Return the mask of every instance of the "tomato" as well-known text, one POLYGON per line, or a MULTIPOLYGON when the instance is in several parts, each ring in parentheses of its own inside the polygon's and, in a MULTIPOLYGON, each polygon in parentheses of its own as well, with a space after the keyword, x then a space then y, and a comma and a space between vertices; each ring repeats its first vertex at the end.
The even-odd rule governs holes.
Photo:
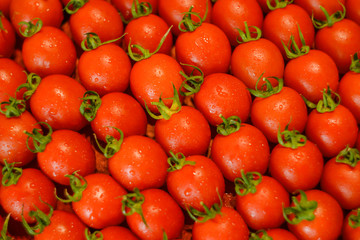
POLYGON ((120 16, 115 7, 106 1, 100 0, 92 0, 87 2, 76 12, 71 15, 69 21, 71 33, 74 41, 78 46, 81 46, 81 42, 86 38, 86 33, 93 32, 97 34, 103 42, 119 38, 123 33, 124 27, 120 16))
POLYGON ((215 217, 204 222, 200 222, 195 222, 193 226, 192 233, 193 240, 217 239, 238 240, 247 240, 249 236, 249 230, 241 215, 235 210, 229 207, 223 206, 215 217))
POLYGON ((124 92, 128 88, 130 79, 131 63, 129 58, 123 49, 114 43, 110 43, 102 45, 95 49, 85 52, 80 56, 77 68, 80 81, 87 90, 95 91, 101 96, 111 92, 124 92))
POLYGON ((251 96, 245 85, 238 79, 230 74, 222 73, 214 73, 205 77, 200 89, 201 90, 194 95, 194 103, 196 107, 204 116, 212 126, 216 126, 222 122, 222 119, 218 116, 221 114, 226 118, 234 115, 240 117, 242 122, 246 122, 250 114, 250 109, 252 101, 251 96))
POLYGON ((35 222, 35 219, 29 215, 30 211, 36 211, 35 206, 43 212, 47 214, 50 210, 46 203, 54 207, 56 203, 56 199, 54 195, 54 183, 43 174, 40 170, 33 168, 27 168, 22 170, 22 174, 16 184, 8 186, 1 185, 0 192, 0 202, 2 206, 6 213, 11 213, 11 217, 17 221, 21 221, 23 215, 26 222, 30 224, 35 222))
POLYGON ((121 224, 126 219, 121 210, 122 206, 121 197, 126 194, 125 189, 120 185, 109 175, 100 173, 94 173, 86 176, 85 179, 87 183, 87 188, 83 191, 81 200, 72 203, 72 207, 77 216, 88 226, 97 229, 101 229, 109 226, 121 224))
POLYGON ((103 236, 103 240, 118 240, 120 235, 123 239, 132 240, 138 240, 138 239, 134 233, 133 233, 127 228, 120 226, 111 226, 104 228, 99 232, 101 232, 103 236))
POLYGON ((322 51, 313 49, 306 54, 291 60, 286 64, 284 72, 284 84, 289 87, 295 90, 303 96, 308 100, 312 102, 317 102, 322 99, 322 90, 328 86, 336 92, 339 82, 339 74, 335 63, 329 55, 322 51))
POLYGON ((9 15, 10 4, 12 0, 4 0, 0 2, 0 10, 4 15, 4 17, 5 15, 8 19, 9 15))
MULTIPOLYGON (((28 111, 24 111, 19 117, 7 118, 2 114, 0 114, 0 154, 1 164, 5 165, 3 164, 5 159, 8 163, 12 163, 16 162, 18 166, 23 166, 31 162, 35 158, 35 154, 28 149, 26 145, 27 135, 23 132, 26 131, 31 132, 37 121, 28 111)), ((32 141, 29 141, 29 146, 32 147, 32 141)))
POLYGON ((87 123, 86 119, 81 114, 79 110, 82 101, 81 99, 86 91, 86 89, 78 82, 76 80, 65 75, 55 74, 43 78, 40 83, 35 92, 30 99, 30 108, 32 113, 37 120, 41 122, 45 122, 51 125, 54 130, 63 129, 68 129, 76 131, 82 129, 87 123))
POLYGON ((37 158, 40 169, 51 179, 56 182, 65 185, 70 185, 69 178, 65 177, 65 175, 70 175, 77 170, 79 175, 85 176, 95 171, 96 164, 95 159, 95 153, 90 143, 84 136, 77 132, 70 130, 62 129, 64 130, 57 130, 51 134, 51 142, 46 145, 45 151, 37 153, 37 158))
POLYGON ((50 225, 46 226, 43 232, 39 234, 34 236, 34 240, 85 240, 85 231, 86 227, 76 215, 72 213, 60 210, 54 210, 54 211, 50 219, 50 225))
MULTIPOLYGON (((111 0, 112 5, 114 5, 121 14, 123 18, 127 21, 129 21, 131 20, 133 16, 132 15, 131 8, 135 1, 133 0, 111 0)), ((152 9, 152 13, 157 14, 158 10, 158 0, 140 0, 137 2, 142 3, 146 3, 150 4, 152 9)))
POLYGON ((125 93, 117 92, 105 94, 101 99, 101 105, 97 111, 95 119, 91 123, 91 127, 94 132, 101 141, 106 141, 106 136, 109 135, 119 139, 120 135, 118 131, 114 127, 118 128, 123 132, 124 136, 139 135, 145 135, 146 131, 147 123, 147 119, 146 114, 144 110, 138 102, 131 96, 125 93))
POLYGON ((214 204, 219 202, 219 196, 222 196, 225 192, 225 184, 224 179, 220 170, 216 165, 216 164, 206 157, 201 155, 193 155, 188 157, 182 156, 183 159, 175 159, 175 164, 171 166, 178 165, 180 169, 174 168, 170 168, 166 181, 168 191, 178 204, 184 209, 191 207, 201 211, 204 209, 201 203, 210 208, 214 204), (182 163, 176 163, 179 161, 186 161, 182 163))
POLYGON ((245 30, 244 24, 245 20, 249 26, 255 26, 261 29, 263 22, 263 14, 261 8, 256 0, 219 0, 214 3, 212 14, 212 23, 213 23, 222 29, 229 39, 232 46, 237 46, 238 44, 237 40, 238 34, 238 29, 245 30))
MULTIPOLYGON (((165 20, 169 26, 173 25, 172 31, 175 36, 181 35, 181 32, 178 27, 178 26, 181 21, 183 17, 185 12, 188 12, 193 5, 193 12, 198 13, 201 18, 205 18, 204 22, 211 22, 212 5, 210 0, 175 0, 171 1, 165 0, 158 0, 158 12, 159 16, 165 20)), ((196 17, 194 17, 195 22, 200 20, 196 17)))
POLYGON ((75 47, 71 39, 60 29, 50 26, 43 26, 40 31, 25 39, 22 46, 22 55, 24 64, 27 70, 37 74, 41 77, 44 77, 53 74, 62 74, 70 76, 74 72, 76 60, 77 57, 75 47))
POLYGON ((306 10, 309 15, 309 16, 313 16, 316 20, 322 21, 326 20, 325 13, 321 10, 320 6, 324 8, 328 13, 330 15, 342 10, 342 8, 341 4, 345 4, 345 0, 294 0, 294 4, 301 6, 304 10, 306 10))
POLYGON ((134 135, 124 138, 119 150, 108 160, 108 168, 112 176, 125 188, 130 191, 131 191, 135 188, 142 190, 150 188, 159 188, 164 185, 167 173, 167 156, 165 152, 158 143, 154 140, 145 136, 134 135))
POLYGON ((11 0, 9 12, 10 14, 10 19, 18 35, 21 36, 19 30, 19 22, 28 22, 36 18, 40 18, 43 22, 44 26, 52 26, 56 28, 60 28, 64 18, 64 16, 61 2, 58 0, 11 0))
POLYGON ((241 123, 239 130, 228 135, 217 134, 214 138, 211 147, 211 159, 215 162, 222 172, 225 178, 232 182, 236 178, 241 176, 241 170, 246 171, 244 172, 253 171, 259 172, 263 175, 266 171, 268 166, 270 153, 269 143, 263 133, 255 127, 249 124, 241 123))
POLYGON ((359 222, 359 210, 357 209, 353 209, 355 210, 350 211, 345 217, 343 224, 342 233, 342 239, 345 240, 354 240, 359 239, 360 235, 360 230, 358 222, 359 222))
MULTIPOLYGON (((274 228, 272 229, 264 230, 264 232, 260 230, 260 231, 257 236, 263 237, 260 239, 266 239, 265 235, 266 236, 273 238, 271 239, 274 240, 297 240, 297 239, 294 234, 293 234, 289 231, 282 228, 274 228), (265 234, 264 233, 265 231, 265 234)), ((251 238, 248 240, 253 240, 258 239, 258 238, 251 238)), ((253 236, 252 234, 251 236, 253 236)))
POLYGON ((15 50, 15 45, 16 41, 15 37, 15 32, 9 20, 3 15, 1 11, 0 12, 0 58, 10 58, 13 54, 15 50))
POLYGON ((247 225, 252 229, 259 230, 265 228, 276 228, 281 226, 285 221, 282 211, 283 207, 288 207, 290 203, 289 195, 285 188, 274 178, 267 176, 263 176, 256 172, 249 172, 245 175, 243 171, 242 177, 235 179, 235 186, 237 194, 236 197, 236 209, 244 219, 247 225))
POLYGON ((179 236, 184 226, 184 215, 179 206, 171 196, 166 192, 160 189, 152 188, 140 192, 141 200, 140 209, 130 213, 125 209, 127 215, 126 220, 129 227, 140 239, 148 240, 153 239, 162 239, 164 231, 170 240, 179 236))
MULTIPOLYGON (((226 73, 229 69, 231 57, 231 45, 225 33, 218 27, 213 24, 204 22, 192 32, 184 32, 175 40, 175 52, 177 61, 183 63, 199 67, 203 72, 205 76, 214 73, 226 73), (219 51, 219 46, 221 46, 221 51, 219 51)), ((183 66, 185 73, 190 74, 193 68, 187 66, 183 66)))
MULTIPOLYGON (((316 189, 303 192, 295 197, 292 200, 291 207, 296 207, 295 202, 294 203, 296 197, 298 202, 297 210, 302 206, 305 208, 300 209, 300 213, 304 214, 304 210, 308 212, 305 218, 297 218, 294 216, 295 212, 290 213, 288 217, 291 222, 287 224, 290 231, 299 239, 323 239, 336 240, 340 237, 343 219, 343 213, 341 208, 337 201, 327 193, 316 189)), ((285 214, 288 215, 287 210, 285 210, 285 214)))
POLYGON ((360 13, 359 8, 360 10, 360 5, 358 1, 354 0, 346 0, 345 4, 346 10, 346 18, 353 20, 355 22, 360 25, 360 13))

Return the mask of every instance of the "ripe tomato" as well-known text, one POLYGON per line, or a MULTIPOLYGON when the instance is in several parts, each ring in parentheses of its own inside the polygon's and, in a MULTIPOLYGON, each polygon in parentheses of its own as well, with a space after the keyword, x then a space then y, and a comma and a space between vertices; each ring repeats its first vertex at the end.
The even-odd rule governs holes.
POLYGON ((260 6, 256 0, 219 0, 214 3, 212 14, 212 22, 223 30, 230 42, 233 47, 238 45, 237 39, 238 35, 238 29, 245 30, 244 24, 245 20, 249 26, 255 26, 261 29, 263 22, 263 15, 262 10, 260 6))
POLYGON ((360 10, 360 5, 358 1, 354 0, 346 0, 345 4, 346 10, 346 18, 353 20, 355 22, 360 25, 360 13, 359 8, 360 10))
POLYGON ((174 165, 178 165, 180 169, 176 168, 174 169, 170 168, 166 181, 168 191, 178 204, 184 209, 191 207, 201 211, 205 210, 201 203, 210 208, 214 204, 219 202, 219 196, 223 196, 225 192, 225 184, 224 179, 220 170, 209 158, 201 155, 193 155, 188 157, 182 156, 182 159, 171 160, 174 165))
POLYGON ((81 99, 86 91, 86 89, 78 82, 76 80, 65 75, 55 74, 46 77, 42 79, 35 92, 30 99, 30 108, 32 113, 37 120, 41 122, 45 122, 51 125, 54 130, 63 129, 68 129, 77 131, 83 128, 87 123, 86 119, 81 114, 79 110, 82 101, 81 99))
MULTIPOLYGON (((131 10, 132 5, 135 3, 135 0, 111 0, 111 4, 115 6, 117 10, 121 13, 122 17, 127 21, 129 21, 133 18, 131 10)), ((150 4, 152 9, 152 13, 157 14, 158 10, 158 0, 138 0, 139 3, 145 3, 150 4)))
POLYGON ((83 191, 81 201, 72 202, 72 207, 77 216, 88 226, 97 229, 101 229, 109 226, 121 224, 126 219, 121 210, 122 206, 122 196, 126 194, 126 190, 110 176, 106 174, 98 173, 93 173, 85 177, 87 184, 87 188, 83 191))
POLYGON ((201 90, 194 95, 194 103, 196 107, 204 116, 212 126, 216 126, 222 122, 222 119, 218 116, 221 114, 226 118, 232 116, 239 116, 242 122, 246 122, 249 116, 252 99, 250 94, 245 85, 238 79, 230 74, 222 73, 214 73, 205 77, 200 89, 201 90))
POLYGON ((105 228, 104 228, 99 232, 101 232, 103 236, 103 240, 118 240, 120 235, 123 239, 130 240, 139 240, 134 233, 132 233, 129 229, 122 226, 110 226, 105 228))
POLYGON ((358 222, 359 222, 359 210, 357 209, 353 209, 355 210, 350 211, 346 216, 343 223, 342 234, 342 239, 345 240, 356 240, 360 238, 360 230, 358 222))
POLYGON ((345 4, 345 0, 294 0, 294 4, 301 6, 304 10, 306 10, 309 15, 309 16, 313 16, 313 18, 317 20, 322 21, 326 20, 325 13, 321 10, 320 6, 324 8, 328 13, 330 16, 338 11, 342 11, 342 7, 341 4, 345 4))
POLYGON ((252 234, 249 240, 254 240, 259 239, 260 236, 261 238, 262 239, 266 239, 266 237, 270 237, 274 240, 298 240, 295 236, 294 234, 293 234, 289 231, 282 228, 274 228, 270 229, 257 231, 260 232, 256 235, 255 236, 252 234))
POLYGON ((4 0, 0 2, 0 10, 4 15, 5 16, 8 18, 9 16, 9 12, 10 4, 12 0, 4 0))
POLYGON ((1 11, 0 12, 0 58, 10 58, 13 54, 15 50, 15 45, 16 41, 15 37, 15 32, 9 20, 5 17, 1 11))
MULTIPOLYGON (((130 212, 126 209, 126 221, 131 230, 141 239, 147 240, 158 239, 162 239, 164 231, 170 240, 179 237, 184 226, 184 215, 180 207, 168 193, 160 189, 152 188, 140 192, 141 195, 136 198, 141 198, 142 201, 139 208, 130 210, 130 212)), ((128 197, 132 199, 132 194, 128 197)))

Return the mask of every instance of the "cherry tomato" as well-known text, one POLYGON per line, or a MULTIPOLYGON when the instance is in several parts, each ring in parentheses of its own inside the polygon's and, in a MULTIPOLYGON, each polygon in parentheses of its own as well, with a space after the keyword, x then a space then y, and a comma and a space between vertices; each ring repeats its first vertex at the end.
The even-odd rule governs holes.
POLYGON ((105 228, 104 228, 99 232, 101 232, 103 236, 103 240, 115 240, 119 239, 119 235, 120 237, 121 235, 122 239, 131 240, 138 240, 138 239, 134 233, 133 233, 127 228, 120 226, 110 226, 105 228))
POLYGON ((9 20, 3 15, 1 11, 0 12, 0 58, 8 58, 12 57, 13 53, 14 53, 15 49, 16 38, 14 29, 11 24, 9 20))
MULTIPOLYGON (((268 236, 272 238, 274 240, 298 240, 295 236, 294 234, 293 234, 289 231, 282 228, 272 228, 274 229, 269 229, 265 231, 267 235, 268 236)), ((263 232, 261 232, 257 235, 264 238, 263 235, 264 235, 263 232)), ((251 240, 253 239, 251 238, 250 238, 251 240)))
POLYGON ((342 11, 342 7, 341 4, 345 4, 345 0, 294 0, 294 4, 301 6, 304 10, 306 10, 309 15, 309 16, 313 16, 316 20, 322 21, 326 20, 325 13, 321 10, 320 6, 324 8, 329 13, 327 14, 331 15, 338 11, 342 11))
POLYGON ((10 4, 12 0, 4 0, 0 2, 0 10, 4 15, 4 17, 5 15, 8 19, 9 15, 10 4))
POLYGON ((360 104, 358 100, 360 98, 359 83, 360 78, 360 74, 352 71, 348 71, 341 79, 338 88, 338 92, 341 98, 341 103, 350 110, 355 117, 358 123, 360 123, 360 104))
POLYGON ((360 10, 360 5, 358 1, 354 0, 346 0, 345 4, 346 10, 346 18, 353 20, 355 22, 359 25, 360 25, 360 13, 359 8, 360 10))
POLYGON ((342 234, 342 239, 345 240, 355 240, 360 238, 360 229, 358 224, 359 214, 359 210, 357 209, 353 209, 355 210, 350 211, 346 216, 343 223, 342 234))
MULTIPOLYGON (((121 14, 123 18, 127 21, 130 21, 133 17, 131 12, 131 8, 133 4, 136 1, 132 0, 111 0, 112 5, 114 5, 121 14)), ((152 13, 157 14, 158 10, 158 0, 140 0, 137 2, 142 3, 146 3, 150 4, 152 9, 152 13)))

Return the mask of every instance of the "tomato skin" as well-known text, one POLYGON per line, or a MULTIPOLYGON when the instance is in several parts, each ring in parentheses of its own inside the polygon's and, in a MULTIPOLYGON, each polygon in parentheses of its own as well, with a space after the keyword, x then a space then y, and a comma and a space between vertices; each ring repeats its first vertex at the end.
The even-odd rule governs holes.
POLYGON ((22 48, 22 55, 25 67, 30 72, 37 73, 41 78, 52 74, 62 74, 70 76, 74 72, 77 55, 75 47, 71 39, 60 29, 50 26, 43 26, 39 32, 30 37, 25 39, 22 48))
POLYGON ((290 194, 299 189, 308 190, 315 188, 320 181, 324 165, 324 160, 322 154, 317 146, 311 141, 307 140, 305 145, 294 149, 284 147, 279 144, 273 148, 270 156, 269 169, 271 176, 273 177, 281 183, 290 194))
POLYGON ((65 75, 55 74, 43 78, 40 83, 35 92, 30 99, 30 108, 32 113, 37 120, 41 122, 47 122, 54 130, 63 129, 68 129, 76 131, 80 130, 88 123, 84 117, 81 114, 79 110, 82 101, 81 99, 86 91, 86 89, 78 82, 76 80, 65 75))
POLYGON ((79 133, 71 130, 62 129, 64 130, 58 130, 52 133, 51 138, 52 138, 51 142, 47 144, 44 152, 38 152, 37 157, 40 169, 52 180, 63 185, 70 185, 69 178, 64 175, 71 175, 74 171, 78 171, 81 176, 85 176, 95 171, 96 165, 95 153, 89 141, 79 133))
POLYGON ((3 29, 0 29, 0 58, 10 58, 13 54, 15 50, 15 48, 16 38, 14 29, 11 24, 9 20, 5 17, 1 15, 0 16, 0 21, 2 25, 3 29))
POLYGON ((314 110, 309 114, 307 123, 305 133, 309 140, 313 142, 318 146, 324 157, 330 158, 335 156, 348 145, 352 148, 355 144, 357 137, 358 128, 356 120, 352 113, 345 107, 341 105, 338 105, 333 112, 320 113, 314 110))
MULTIPOLYGON (((135 0, 111 0, 111 4, 116 7, 116 8, 121 14, 126 21, 128 21, 132 19, 133 17, 131 11, 131 7, 134 1, 135 0)), ((158 0, 139 0, 138 3, 146 2, 150 4, 152 8, 152 13, 156 14, 158 11, 158 0)))
POLYGON ((331 15, 338 11, 342 11, 343 10, 341 5, 339 4, 345 4, 345 0, 294 0, 294 4, 298 5, 303 8, 307 12, 310 17, 313 15, 315 20, 325 21, 326 19, 324 12, 320 9, 320 5, 321 6, 331 15))
POLYGON ((86 38, 86 33, 93 32, 97 34, 103 42, 119 38, 123 33, 124 27, 121 18, 116 9, 113 5, 106 1, 100 0, 91 0, 82 7, 74 14, 71 15, 69 20, 70 28, 74 42, 79 46, 81 46, 81 42, 86 38))
POLYGON ((176 170, 168 173, 166 181, 168 192, 183 209, 189 208, 190 206, 200 211, 203 211, 203 206, 199 203, 202 202, 209 208, 214 204, 219 202, 219 196, 223 196, 225 192, 225 182, 220 170, 209 158, 201 155, 193 155, 186 158, 186 161, 191 161, 195 162, 195 165, 185 165, 180 170, 176 170))
POLYGON ((139 240, 134 233, 133 233, 127 228, 120 226, 110 226, 105 228, 104 228, 99 232, 101 232, 103 236, 103 240, 118 240, 119 238, 120 235, 121 237, 121 239, 132 240, 139 240))
MULTIPOLYGON (((157 53, 148 58, 135 63, 132 68, 130 75, 130 88, 132 93, 138 102, 144 107, 146 103, 151 112, 155 113, 159 113, 158 108, 150 103, 153 102, 158 102, 160 96, 161 96, 166 106, 170 107, 173 101, 165 98, 170 98, 174 96, 173 88, 173 84, 177 90, 182 85, 183 78, 179 72, 183 71, 181 65, 173 58, 168 55, 160 53, 157 53), (170 79, 169 76, 173 76, 170 79)), ((181 102, 184 98, 180 98, 181 102)))
POLYGON ((250 109, 252 101, 250 93, 246 88, 246 86, 238 79, 229 74, 223 73, 214 73, 205 77, 200 89, 201 90, 194 95, 194 103, 196 107, 204 116, 212 126, 216 126, 224 121, 218 116, 221 114, 226 118, 233 116, 239 116, 242 122, 247 122, 250 113, 250 109))
POLYGON ((350 211, 345 217, 343 224, 342 233, 342 239, 345 240, 356 240, 360 238, 360 229, 359 227, 353 228, 349 225, 349 217, 353 215, 358 216, 358 213, 356 209, 350 211))
POLYGON ((289 130, 295 129, 302 133, 305 128, 305 126, 307 119, 307 109, 305 104, 300 95, 294 90, 288 87, 283 87, 281 91, 278 93, 266 98, 262 98, 258 97, 254 100, 251 108, 250 117, 254 126, 261 130, 270 142, 277 143, 277 135, 279 126, 282 132, 284 130, 286 125, 289 124, 289 130))
POLYGON ((119 140, 121 134, 115 129, 113 127, 119 128, 123 133, 124 137, 134 135, 145 135, 146 131, 147 123, 147 118, 145 112, 142 108, 140 104, 131 96, 125 93, 118 92, 115 92, 104 95, 101 99, 101 105, 97 112, 95 119, 91 123, 91 127, 98 139, 106 143, 106 136, 109 135, 114 137, 119 140))
MULTIPOLYGON (((0 114, 0 160, 3 166, 5 158, 8 163, 18 162, 17 166, 23 166, 31 162, 35 158, 35 154, 28 150, 26 143, 27 136, 24 131, 32 132, 37 122, 33 116, 27 111, 25 111, 19 117, 7 119, 3 114, 0 114)), ((33 148, 32 142, 33 141, 29 141, 29 146, 33 148)))
POLYGON ((143 136, 134 135, 126 138, 124 140, 119 151, 112 157, 108 160, 108 167, 111 174, 123 187, 130 191, 131 191, 135 188, 142 190, 150 188, 159 188, 163 186, 166 178, 168 165, 167 160, 167 156, 165 152, 157 142, 150 138, 143 136))
POLYGON ((34 240, 85 240, 85 231, 86 227, 76 215, 72 213, 59 210, 54 210, 53 214, 50 219, 51 223, 45 227, 43 232, 39 234, 34 236, 34 240))
POLYGON ((266 230, 266 233, 274 240, 298 240, 295 236, 294 234, 293 234, 289 231, 282 228, 272 228, 274 229, 270 229, 266 230))
POLYGON ((124 92, 128 88, 130 79, 131 63, 129 58, 124 50, 116 44, 108 43, 88 52, 84 52, 79 59, 78 67, 79 79, 83 86, 88 90, 95 91, 101 96, 111 92, 124 92))
POLYGON ((360 26, 353 21, 349 19, 343 19, 332 26, 323 28, 317 31, 315 38, 315 47, 318 49, 323 51, 329 55, 335 62, 341 75, 347 72, 351 63, 351 56, 355 54, 356 52, 360 53, 360 26))
POLYGON ((177 113, 172 115, 169 120, 161 119, 156 121, 155 126, 155 139, 163 148, 167 152, 172 151, 175 153, 182 152, 185 156, 196 155, 201 155, 205 154, 209 146, 211 138, 211 132, 209 124, 201 112, 194 108, 187 106, 182 106, 180 111, 177 113))
POLYGON ((72 202, 72 207, 77 216, 88 226, 97 229, 101 229, 109 226, 121 224, 126 219, 121 210, 122 202, 121 200, 122 196, 126 194, 126 190, 109 175, 100 173, 94 173, 84 177, 88 185, 83 192, 81 200, 77 202, 72 202))
POLYGON ((239 44, 236 39, 239 34, 237 29, 245 30, 244 22, 246 21, 249 26, 255 26, 261 29, 263 21, 263 14, 261 8, 256 0, 219 0, 214 3, 212 14, 212 22, 224 31, 230 41, 232 46, 236 46, 239 44))
POLYGON ((21 221, 22 217, 21 216, 23 211, 25 220, 30 224, 35 223, 35 219, 29 216, 29 212, 37 209, 33 206, 36 206, 42 211, 47 214, 50 209, 44 202, 54 207, 56 203, 56 199, 54 195, 54 190, 55 186, 53 182, 44 175, 40 170, 33 168, 27 168, 22 170, 22 174, 18 181, 15 185, 5 186, 2 185, 0 189, 0 201, 2 206, 6 213, 11 213, 11 217, 17 221, 21 221), (40 197, 41 199, 43 202, 40 201, 40 197))
POLYGON ((339 83, 339 74, 336 65, 334 61, 331 57, 324 52, 317 50, 313 49, 307 54, 291 60, 286 64, 284 72, 284 84, 287 86, 292 88, 302 95, 308 100, 315 103, 322 99, 323 94, 322 93, 323 89, 329 86, 332 90, 336 91, 339 83))
POLYGON ((338 93, 340 96, 342 105, 346 106, 352 113, 355 117, 358 123, 360 123, 360 90, 359 92, 360 86, 360 74, 350 71, 349 70, 341 79, 338 88, 338 93))
POLYGON ((267 169, 269 161, 270 151, 269 145, 265 136, 260 130, 250 124, 242 123, 239 130, 227 136, 224 136, 219 134, 214 137, 211 148, 211 158, 221 170, 225 178, 233 182, 237 177, 241 177, 241 169, 245 172, 254 171, 264 174, 267 169))
POLYGON ((247 225, 252 229, 259 230, 265 228, 276 228, 281 226, 285 221, 282 210, 283 207, 288 207, 290 203, 289 197, 289 193, 285 189, 277 180, 271 177, 266 176, 262 176, 262 180, 256 187, 256 193, 249 193, 244 196, 236 195, 236 209, 244 219, 247 225))
POLYGON ((360 25, 360 13, 359 8, 360 10, 360 5, 358 1, 354 0, 346 0, 345 4, 346 10, 346 18, 353 20, 355 22, 359 25, 360 25))
POLYGON ((217 239, 238 240, 245 240, 249 238, 249 230, 241 215, 237 213, 234 209, 225 206, 221 208, 221 215, 219 214, 216 215, 215 218, 209 220, 203 223, 199 222, 195 222, 193 226, 192 234, 193 240, 213 240, 217 239))
MULTIPOLYGON (((343 212, 340 206, 336 200, 327 193, 316 189, 305 191, 306 196, 309 201, 315 200, 318 204, 318 205, 314 212, 315 219, 311 221, 304 220, 299 223, 295 225, 287 224, 289 230, 299 239, 309 240, 312 239, 321 239, 336 240, 340 236, 343 218, 343 212)), ((296 199, 300 200, 299 195, 296 199)), ((293 206, 293 203, 290 204, 293 206)))
MULTIPOLYGON (((278 47, 272 42, 264 38, 257 39, 258 40, 240 44, 236 47, 232 53, 231 60, 231 70, 232 74, 245 83, 248 88, 255 89, 256 84, 259 77, 263 74, 263 77, 270 77, 274 76, 279 78, 283 78, 284 66, 284 60, 282 55, 278 47)), ((269 79, 273 86, 277 85, 276 81, 270 78, 269 79)), ((258 86, 260 86, 265 83, 261 79, 258 86)))
POLYGON ((0 10, 4 15, 4 17, 5 15, 8 19, 9 15, 10 4, 12 0, 4 0, 0 2, 0 10))
POLYGON ((167 239, 172 239, 180 236, 182 230, 184 226, 184 215, 180 207, 170 195, 166 192, 160 189, 152 188, 154 189, 148 189, 140 192, 144 197, 144 202, 141 206, 143 215, 145 219, 148 226, 144 224, 139 214, 135 213, 126 217, 127 223, 132 231, 141 239, 147 240, 158 239, 162 239, 164 230, 169 238, 167 239))
MULTIPOLYGON (((205 76, 214 73, 226 73, 229 69, 231 57, 231 45, 226 35, 220 28, 213 24, 204 22, 201 26, 197 27, 195 31, 182 33, 176 40, 175 45, 175 52, 177 61, 183 63, 193 65, 199 67, 203 72, 205 76), (218 50, 219 46, 221 46, 221 51, 218 50)), ((194 68, 187 66, 183 66, 184 70, 189 75, 194 68)))

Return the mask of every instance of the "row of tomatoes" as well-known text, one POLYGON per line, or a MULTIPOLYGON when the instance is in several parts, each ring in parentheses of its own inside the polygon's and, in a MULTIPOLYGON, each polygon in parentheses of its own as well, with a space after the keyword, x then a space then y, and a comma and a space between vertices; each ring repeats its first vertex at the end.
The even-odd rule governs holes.
POLYGON ((343 239, 357 239, 360 201, 357 181, 360 176, 357 165, 360 145, 358 125, 360 119, 359 90, 359 62, 357 54, 360 50, 359 4, 355 1, 270 1, 219 0, 214 3, 205 0, 179 1, 107 1, 99 0, 81 1, 37 1, 12 0, 1 2, 0 72, 2 81, 0 127, 0 158, 3 164, 0 200, 4 216, 11 213, 9 232, 16 237, 32 235, 36 239, 100 239, 101 234, 104 239, 174 239, 179 237, 197 239, 249 239, 263 239, 336 239, 342 235, 343 239))

